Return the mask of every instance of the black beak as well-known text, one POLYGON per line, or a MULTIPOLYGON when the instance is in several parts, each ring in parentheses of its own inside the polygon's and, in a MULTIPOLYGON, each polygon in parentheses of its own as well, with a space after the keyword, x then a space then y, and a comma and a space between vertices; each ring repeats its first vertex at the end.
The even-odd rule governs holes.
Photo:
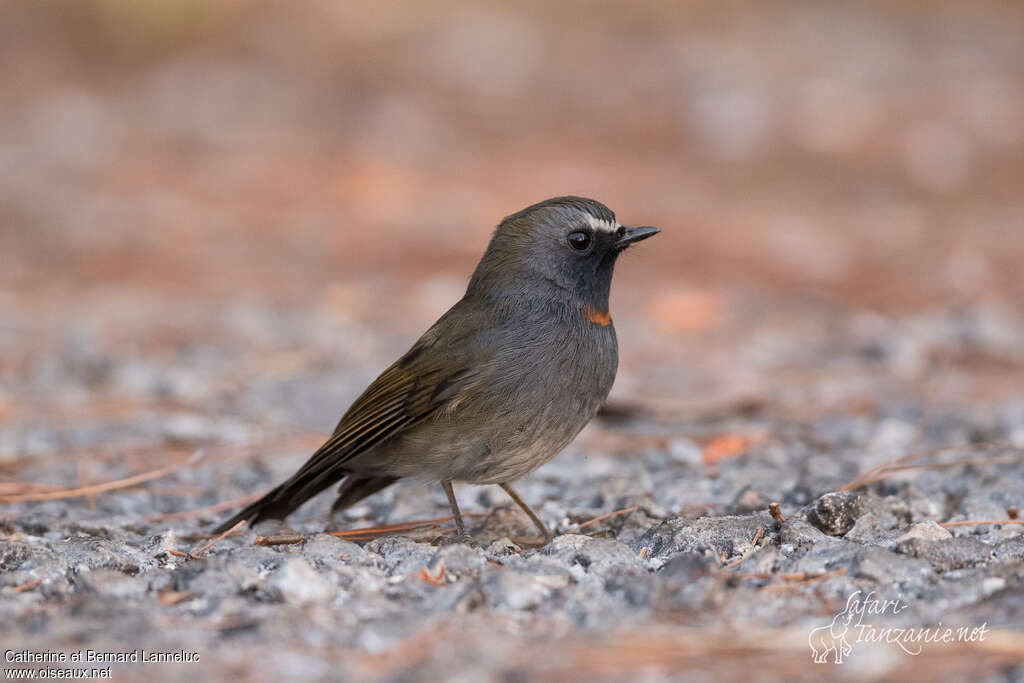
POLYGON ((622 250, 634 243, 648 238, 660 232, 659 229, 652 227, 636 227, 634 228, 626 228, 624 234, 615 242, 617 249, 622 250))

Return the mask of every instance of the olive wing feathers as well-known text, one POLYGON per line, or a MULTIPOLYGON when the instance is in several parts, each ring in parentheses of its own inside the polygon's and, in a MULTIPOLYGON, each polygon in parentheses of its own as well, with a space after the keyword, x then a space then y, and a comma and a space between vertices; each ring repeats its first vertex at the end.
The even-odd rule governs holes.
POLYGON ((330 437, 311 457, 294 477, 302 477, 314 472, 320 475, 343 469, 346 462, 402 431, 431 416, 457 396, 460 390, 472 382, 473 372, 465 369, 452 370, 443 368, 440 362, 430 362, 435 354, 424 354, 415 346, 408 354, 384 371, 353 404, 341 419, 330 437))
POLYGON ((474 383, 487 365, 482 354, 468 352, 474 346, 465 344, 467 335, 461 331, 477 329, 472 325, 451 325, 452 317, 459 309, 458 304, 444 316, 401 358, 382 373, 353 404, 341 419, 330 437, 293 476, 219 526, 215 531, 227 530, 240 520, 247 520, 251 525, 265 518, 282 519, 307 500, 349 474, 351 460, 443 410, 450 410, 458 403, 465 389, 474 383), (452 350, 462 348, 461 354, 452 350))

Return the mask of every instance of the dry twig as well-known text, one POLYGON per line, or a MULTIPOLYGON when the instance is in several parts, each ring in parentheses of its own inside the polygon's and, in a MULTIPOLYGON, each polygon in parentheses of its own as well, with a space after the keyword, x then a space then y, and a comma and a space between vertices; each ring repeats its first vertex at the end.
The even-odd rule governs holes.
POLYGON ((5 496, 22 494, 27 491, 38 492, 48 492, 62 489, 60 486, 40 484, 15 482, 10 482, 0 482, 0 496, 5 496))
POLYGON ((203 553, 227 537, 246 523, 245 519, 240 521, 202 546, 188 553, 193 558, 198 558, 203 553))
POLYGON ((195 464, 203 457, 203 451, 199 450, 183 462, 118 480, 82 487, 52 491, 0 496, 0 504, 7 504, 21 502, 33 502, 55 500, 92 495, 103 492, 131 487, 143 482, 166 476, 185 467, 195 464))
POLYGON ((724 569, 730 569, 735 567, 742 563, 749 555, 747 554, 742 554, 721 567, 724 569))
POLYGON ((162 604, 169 606, 173 606, 194 598, 197 594, 192 591, 183 591, 165 590, 157 593, 157 600, 162 604))
POLYGON ((600 515, 571 527, 568 531, 577 531, 583 528, 611 518, 622 515, 627 515, 639 509, 639 506, 633 506, 621 509, 600 515))
POLYGON ((723 566, 723 569, 730 569, 739 565, 748 557, 752 555, 757 549, 757 544, 764 534, 764 527, 760 525, 751 542, 751 549, 723 566))
MULTIPOLYGON (((179 540, 187 542, 193 542, 207 540, 214 537, 212 534, 204 533, 197 533, 193 534, 183 534, 176 536, 179 540)), ((245 535, 242 531, 227 535, 227 538, 239 537, 245 535)))
POLYGON ((986 444, 975 444, 975 447, 982 446, 997 448, 1005 448, 1019 452, 1017 456, 968 458, 938 463, 920 463, 908 464, 914 461, 962 448, 963 447, 945 447, 922 453, 912 453, 897 459, 870 468, 837 490, 842 491, 853 490, 883 479, 896 472, 925 469, 937 470, 969 465, 1013 464, 1024 462, 1024 456, 1020 455, 1021 450, 1010 445, 997 442, 991 442, 986 444))
POLYGON ((302 534, 282 534, 284 535, 257 536, 253 543, 255 545, 264 546, 289 545, 302 542, 306 537, 302 534))
POLYGON ((799 585, 822 580, 846 574, 847 570, 845 567, 826 572, 818 573, 799 572, 781 573, 760 572, 750 573, 734 573, 730 575, 743 579, 747 579, 772 580, 777 579, 788 585, 799 585))
POLYGON ((975 526, 976 525, 1024 525, 1024 520, 1020 519, 1006 519, 1002 520, 964 520, 939 523, 939 526, 944 527, 975 526))
POLYGON ((10 592, 15 593, 20 593, 28 591, 42 584, 44 580, 43 577, 37 577, 26 582, 10 588, 10 592))
POLYGON ((147 517, 147 521, 152 522, 158 522, 192 518, 224 511, 240 507, 257 500, 267 493, 261 491, 243 497, 214 504, 192 510, 158 515, 147 517))
MULTIPOLYGON (((444 524, 453 521, 452 515, 428 520, 417 520, 386 525, 331 532, 326 532, 330 535, 349 540, 369 540, 389 533, 420 530, 444 524)), ((467 518, 477 518, 487 516, 482 513, 469 513, 463 512, 462 517, 467 518)))

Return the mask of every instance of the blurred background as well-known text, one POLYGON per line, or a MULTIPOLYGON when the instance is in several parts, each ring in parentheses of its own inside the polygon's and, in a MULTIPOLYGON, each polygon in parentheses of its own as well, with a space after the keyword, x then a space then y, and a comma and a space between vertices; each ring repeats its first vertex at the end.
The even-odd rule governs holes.
POLYGON ((1024 5, 993 0, 967 3, 664 2, 374 3, 168 0, 23 1, 0 5, 0 422, 0 452, 7 458, 132 440, 240 438, 246 424, 326 431, 353 395, 457 298, 499 218, 551 195, 582 194, 606 202, 625 224, 657 224, 664 234, 628 254, 617 271, 613 303, 624 361, 613 399, 658 401, 677 406, 750 400, 805 407, 856 404, 863 365, 834 360, 835 346, 874 360, 893 391, 911 391, 941 362, 970 368, 970 391, 988 396, 1020 387, 1020 356, 1013 332, 1024 302, 1024 191, 1024 5), (982 338, 983 352, 942 351, 942 343, 982 338), (246 423, 234 431, 203 421, 215 414, 246 423))
MULTIPOLYGON (((841 572, 914 593, 924 576, 947 592, 918 602, 937 611, 964 605, 966 623, 1019 626, 1020 544, 958 546, 941 582, 923 560, 881 551, 825 562, 834 540, 813 547, 822 582, 804 587, 721 579, 763 534, 739 525, 720 556, 738 555, 713 576, 680 553, 671 572, 614 573, 637 562, 625 545, 661 518, 752 525, 769 500, 780 500, 785 514, 898 457, 996 443, 1018 459, 1024 441, 1024 2, 811 1, 461 2, 196 0, 4 0, 0 3, 0 482, 4 625, 11 641, 44 649, 133 646, 202 649, 200 676, 218 680, 275 677, 437 679, 469 671, 462 680, 492 680, 499 660, 513 681, 559 666, 586 680, 659 679, 658 671, 701 671, 703 678, 821 679, 808 667, 807 632, 840 612, 841 572), (534 202, 567 193, 606 202, 626 225, 657 225, 664 231, 620 259, 611 298, 622 358, 608 409, 565 453, 522 483, 524 497, 563 529, 592 533, 627 559, 608 564, 605 603, 585 583, 571 600, 518 597, 504 627, 501 591, 486 610, 463 581, 434 592, 446 570, 405 581, 407 558, 365 575, 311 545, 268 549, 230 538, 197 562, 185 553, 218 518, 300 466, 359 392, 459 297, 498 220, 534 202), (343 587, 335 605, 280 605, 273 586, 286 580, 317 604, 323 576, 343 587), (796 627, 784 652, 736 641, 751 626, 796 627), (569 638, 580 617, 566 606, 633 637, 569 638), (303 554, 319 569, 290 574, 266 568, 303 554), (136 475, 156 476, 202 449, 207 460, 137 485, 136 475)), ((973 466, 937 470, 891 499, 901 521, 1016 517, 1021 500, 1019 470, 973 466)), ((943 658, 895 658, 865 651, 850 680, 979 677, 981 651, 950 649, 943 658)), ((381 493, 337 525, 356 528, 447 515, 441 489, 381 493)), ((468 485, 459 502, 501 530, 501 493, 468 485)), ((322 498, 292 516, 299 530, 323 529, 328 501, 322 498)), ((392 536, 375 548, 391 563, 412 540, 392 536)), ((533 559, 572 564, 572 576, 590 563, 567 551, 533 559)), ((999 656, 1020 659, 1020 640, 993 639, 999 656)), ((183 668, 149 668, 146 676, 179 680, 183 668)), ((1016 532, 1007 527, 984 538, 1001 542, 1016 532)))

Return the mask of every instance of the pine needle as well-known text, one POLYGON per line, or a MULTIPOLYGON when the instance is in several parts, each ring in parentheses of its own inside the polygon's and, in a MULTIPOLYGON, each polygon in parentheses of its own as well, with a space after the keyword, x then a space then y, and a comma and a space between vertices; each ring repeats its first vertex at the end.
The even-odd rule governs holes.
POLYGON ((36 502, 88 496, 113 490, 128 488, 144 482, 166 476, 186 467, 191 466, 203 458, 203 451, 199 450, 190 457, 186 461, 129 477, 113 481, 88 486, 65 489, 61 489, 54 491, 7 495, 0 496, 0 504, 8 504, 22 502, 36 502))

